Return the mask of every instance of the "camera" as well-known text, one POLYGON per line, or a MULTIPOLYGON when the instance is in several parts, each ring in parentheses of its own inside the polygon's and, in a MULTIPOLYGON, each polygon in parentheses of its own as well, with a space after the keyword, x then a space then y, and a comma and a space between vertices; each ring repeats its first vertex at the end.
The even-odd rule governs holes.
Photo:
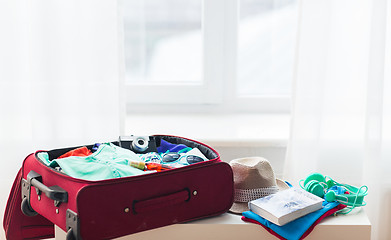
POLYGON ((132 136, 120 136, 119 139, 119 146, 130 150, 136 153, 156 152, 157 150, 156 144, 153 137, 149 136, 136 136, 130 135, 132 136))

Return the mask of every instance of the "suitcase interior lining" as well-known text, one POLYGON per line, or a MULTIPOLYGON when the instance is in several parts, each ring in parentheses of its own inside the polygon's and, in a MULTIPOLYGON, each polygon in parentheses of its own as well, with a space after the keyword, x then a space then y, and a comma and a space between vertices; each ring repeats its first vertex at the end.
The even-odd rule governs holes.
POLYGON ((155 136, 157 144, 161 145, 160 144, 160 139, 163 139, 171 143, 176 144, 183 144, 189 147, 193 148, 197 148, 203 153, 205 157, 209 159, 209 160, 217 158, 218 156, 213 150, 207 147, 196 142, 190 140, 177 137, 169 136, 155 136))
MULTIPOLYGON (((161 139, 165 139, 164 140, 174 144, 183 144, 189 147, 194 148, 198 148, 206 158, 210 160, 213 159, 217 158, 219 156, 213 150, 203 145, 196 142, 190 140, 172 136, 154 136, 156 144, 156 146, 160 146, 161 139)), ((49 160, 51 160, 55 159, 69 151, 84 146, 79 146, 75 147, 71 147, 47 151, 47 152, 49 156, 49 160)), ((83 145, 85 146, 91 150, 94 145, 83 145)), ((120 144, 117 142, 111 142, 114 144, 118 146, 120 144)))

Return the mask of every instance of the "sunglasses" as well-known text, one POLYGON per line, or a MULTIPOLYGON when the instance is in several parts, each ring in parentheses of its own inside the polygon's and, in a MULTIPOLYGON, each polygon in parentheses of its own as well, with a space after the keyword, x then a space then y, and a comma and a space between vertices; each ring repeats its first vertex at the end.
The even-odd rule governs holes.
POLYGON ((163 163, 173 163, 178 162, 186 164, 192 164, 205 161, 202 158, 194 155, 182 155, 178 153, 165 153, 167 154, 163 154, 162 159, 163 163))

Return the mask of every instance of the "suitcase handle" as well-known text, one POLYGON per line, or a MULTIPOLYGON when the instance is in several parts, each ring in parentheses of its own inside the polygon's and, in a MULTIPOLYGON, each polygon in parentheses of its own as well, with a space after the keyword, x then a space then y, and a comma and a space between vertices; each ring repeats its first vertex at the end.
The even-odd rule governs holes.
POLYGON ((49 198, 55 201, 60 202, 68 202, 68 194, 65 190, 58 186, 54 186, 48 187, 42 183, 42 176, 35 172, 35 171, 31 170, 27 176, 27 182, 31 184, 30 185, 35 187, 37 191, 37 194, 40 195, 40 191, 44 193, 49 198))
POLYGON ((22 178, 21 185, 21 194, 22 198, 21 207, 22 212, 27 216, 34 216, 38 214, 31 206, 30 202, 31 190, 32 186, 34 186, 39 200, 41 199, 41 192, 45 193, 46 196, 54 201, 54 205, 57 207, 63 202, 68 202, 68 194, 65 190, 58 186, 54 186, 48 187, 42 183, 42 176, 32 170, 28 174, 26 179, 22 178))
POLYGON ((150 212, 159 210, 188 201, 190 198, 190 190, 186 188, 186 189, 166 195, 153 198, 139 201, 134 201, 133 204, 133 210, 134 214, 150 212))

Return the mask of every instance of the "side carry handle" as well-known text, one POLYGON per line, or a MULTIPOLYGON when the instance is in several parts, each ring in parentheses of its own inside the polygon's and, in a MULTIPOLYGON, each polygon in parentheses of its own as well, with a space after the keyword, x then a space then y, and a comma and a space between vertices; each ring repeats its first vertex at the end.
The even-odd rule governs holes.
POLYGON ((134 214, 150 212, 158 210, 162 208, 164 208, 180 204, 190 200, 190 192, 188 188, 187 188, 180 191, 169 194, 162 196, 160 196, 153 198, 140 201, 134 201, 133 204, 133 210, 134 214))

